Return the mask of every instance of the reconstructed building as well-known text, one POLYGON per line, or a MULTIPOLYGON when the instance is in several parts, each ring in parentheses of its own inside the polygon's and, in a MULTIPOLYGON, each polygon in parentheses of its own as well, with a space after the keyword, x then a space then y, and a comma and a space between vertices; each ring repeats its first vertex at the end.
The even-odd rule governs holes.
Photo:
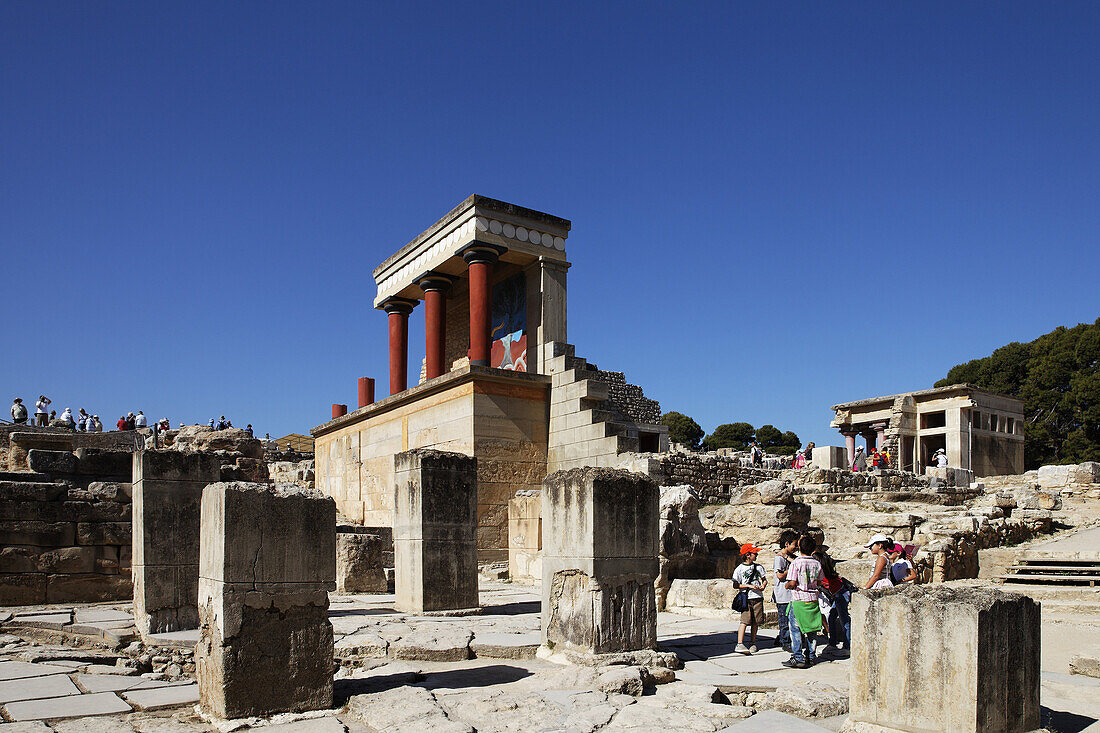
POLYGON ((386 312, 389 320, 389 396, 374 402, 372 380, 359 379, 359 407, 348 414, 345 404, 333 405, 332 420, 314 428, 317 487, 335 499, 340 513, 352 521, 373 526, 392 526, 394 506, 394 455, 415 448, 433 448, 472 455, 477 459, 479 556, 484 560, 504 560, 507 553, 507 503, 519 489, 539 489, 549 472, 586 465, 612 466, 623 451, 667 451, 667 428, 659 424, 661 407, 616 372, 602 371, 576 356, 567 341, 566 275, 570 266, 564 247, 571 228, 569 220, 477 195, 470 197, 372 271, 378 289, 373 306, 386 312), (425 306, 425 358, 421 382, 408 385, 408 319, 420 302, 425 306))
POLYGON ((868 454, 877 447, 885 447, 890 453, 895 467, 920 473, 929 465, 937 449, 945 449, 949 466, 972 470, 975 476, 1018 474, 1024 472, 1024 417, 1022 400, 987 391, 969 384, 958 384, 920 391, 861 400, 834 405, 835 418, 832 423, 845 437, 850 461, 854 453, 857 437, 862 436, 866 441, 868 454))

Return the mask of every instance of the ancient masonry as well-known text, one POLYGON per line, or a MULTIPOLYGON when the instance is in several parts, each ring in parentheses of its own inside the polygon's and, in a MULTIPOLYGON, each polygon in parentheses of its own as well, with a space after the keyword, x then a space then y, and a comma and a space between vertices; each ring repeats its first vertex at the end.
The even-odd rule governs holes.
POLYGON ((538 491, 546 474, 580 465, 613 466, 626 451, 667 451, 667 428, 658 424, 661 408, 617 372, 600 370, 576 357, 566 332, 566 243, 571 227, 569 220, 477 195, 466 200, 373 270, 378 291, 373 305, 386 312, 389 323, 389 396, 375 401, 369 390, 359 392, 359 408, 349 412, 336 403, 332 420, 314 428, 317 488, 334 499, 346 523, 378 528, 392 526, 396 454, 424 447, 477 458, 477 543, 480 562, 508 560, 508 504, 518 490, 538 491), (423 302, 425 323, 425 378, 417 385, 408 384, 408 317, 423 302))
POLYGON ((286 486, 234 482, 209 484, 202 492, 202 537, 198 602, 201 624, 196 656, 201 708, 221 719, 330 708, 333 700, 333 629, 328 617, 328 593, 335 588, 335 504, 315 490, 286 486))

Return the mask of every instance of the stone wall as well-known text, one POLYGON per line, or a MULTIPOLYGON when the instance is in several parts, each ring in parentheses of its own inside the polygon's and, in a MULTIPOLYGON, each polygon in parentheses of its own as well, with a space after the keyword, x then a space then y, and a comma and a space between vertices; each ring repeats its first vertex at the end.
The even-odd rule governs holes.
POLYGON ((32 470, 27 463, 29 450, 36 449, 72 451, 83 448, 131 452, 144 446, 144 436, 138 431, 118 431, 99 433, 76 432, 65 428, 37 428, 24 425, 5 424, 0 426, 0 471, 27 472, 32 470))
POLYGON ((273 483, 294 484, 303 488, 314 488, 315 479, 314 460, 310 458, 297 461, 272 461, 267 463, 268 474, 273 483))
POLYGON ((592 364, 585 372, 585 377, 607 384, 608 396, 604 406, 619 418, 632 422, 648 424, 659 424, 661 419, 661 408, 659 402, 646 397, 641 387, 626 383, 624 372, 618 372, 599 370, 592 364))
POLYGON ((24 480, 0 480, 0 606, 51 603, 119 600, 131 597, 131 489, 129 473, 131 454, 81 448, 76 452, 31 450, 30 459, 33 465, 53 464, 54 474, 27 472, 24 480))

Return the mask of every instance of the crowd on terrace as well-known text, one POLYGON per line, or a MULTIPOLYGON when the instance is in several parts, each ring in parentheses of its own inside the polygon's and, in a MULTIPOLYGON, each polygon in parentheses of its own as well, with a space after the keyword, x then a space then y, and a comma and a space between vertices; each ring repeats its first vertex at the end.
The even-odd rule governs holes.
MULTIPOLYGON (((56 410, 51 409, 52 401, 46 395, 40 395, 36 402, 33 423, 28 408, 20 397, 14 399, 10 410, 13 424, 33 425, 37 427, 60 427, 82 432, 103 432, 104 426, 97 414, 89 414, 83 407, 74 415, 70 407, 66 407, 59 417, 56 410)), ((151 425, 141 409, 136 412, 130 411, 120 416, 115 425, 116 431, 130 431, 146 428, 152 428, 154 432, 162 432, 171 429, 171 424, 168 418, 162 418, 151 425)), ((223 415, 216 420, 211 418, 207 424, 216 430, 223 430, 233 427, 232 422, 223 415)), ((248 424, 245 429, 249 436, 253 435, 252 425, 248 424)), ((180 422, 178 428, 184 427, 184 423, 180 422)))

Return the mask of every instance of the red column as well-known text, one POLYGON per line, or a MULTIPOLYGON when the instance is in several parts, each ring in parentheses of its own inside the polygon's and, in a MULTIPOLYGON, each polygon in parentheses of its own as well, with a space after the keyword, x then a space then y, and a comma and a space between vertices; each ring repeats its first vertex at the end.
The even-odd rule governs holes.
POLYGON ((358 407, 362 408, 374 402, 374 379, 367 377, 360 377, 358 380, 358 407))
POLYGON ((463 256, 468 265, 470 309, 470 344, 469 357, 472 365, 488 366, 490 362, 491 344, 490 332, 491 328, 491 286, 492 269, 499 256, 496 250, 476 248, 465 251, 463 256))
POLYGON ((413 308, 414 303, 404 300, 390 300, 382 305, 389 317, 389 363, 390 395, 396 394, 407 389, 408 338, 408 317, 413 308))
POLYGON ((332 420, 343 416, 347 414, 347 405, 341 404, 332 404, 331 409, 332 420))
POLYGON ((846 432, 842 431, 842 434, 845 438, 846 447, 849 463, 850 466, 853 460, 854 460, 856 432, 846 432))
POLYGON ((449 278, 438 276, 427 276, 418 283, 425 296, 425 332, 426 378, 430 379, 443 375, 448 371, 445 362, 446 322, 446 293, 452 283, 449 278))

